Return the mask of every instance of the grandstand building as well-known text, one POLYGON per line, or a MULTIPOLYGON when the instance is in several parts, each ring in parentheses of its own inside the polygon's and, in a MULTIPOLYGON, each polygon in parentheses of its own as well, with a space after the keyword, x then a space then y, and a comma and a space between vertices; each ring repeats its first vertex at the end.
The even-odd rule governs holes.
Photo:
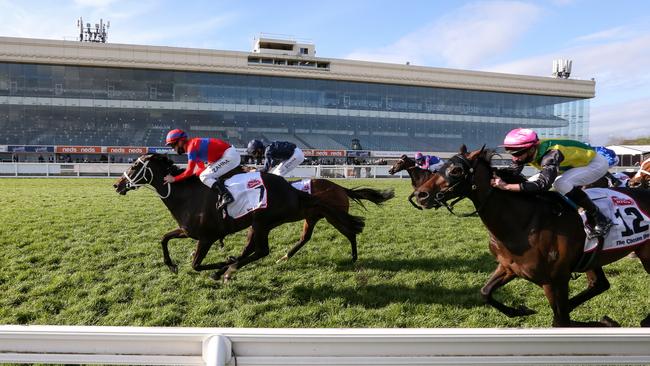
POLYGON ((483 144, 496 147, 509 129, 522 126, 534 128, 548 136, 588 140, 589 101, 595 94, 595 81, 528 76, 325 58, 316 57, 314 44, 260 36, 251 52, 241 52, 165 47, 0 37, 0 145, 144 146, 161 146, 166 132, 172 128, 183 128, 192 136, 222 137, 240 148, 251 138, 292 141, 306 149, 350 149, 354 139, 357 149, 393 151, 455 151, 462 142, 474 148, 483 144))

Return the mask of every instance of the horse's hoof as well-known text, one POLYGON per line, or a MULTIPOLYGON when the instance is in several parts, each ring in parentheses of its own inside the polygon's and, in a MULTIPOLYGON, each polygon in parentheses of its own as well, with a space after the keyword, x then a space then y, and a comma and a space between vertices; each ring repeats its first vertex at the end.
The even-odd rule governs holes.
POLYGON ((223 279, 223 283, 226 284, 233 278, 228 274, 226 274, 223 279))
POLYGON ((210 275, 210 278, 216 281, 218 281, 220 280, 222 275, 228 270, 228 267, 224 267, 216 271, 210 275))
POLYGON ((620 324, 616 321, 612 319, 607 316, 604 316, 600 321, 600 323, 607 327, 620 327, 620 324))
POLYGON ((176 274, 178 273, 178 270, 177 265, 173 264, 169 264, 171 265, 168 265, 169 270, 173 273, 176 274))
POLYGON ((283 257, 279 258, 276 262, 276 264, 278 264, 285 261, 288 261, 289 258, 288 255, 284 255, 283 257))
POLYGON ((527 316, 532 315, 538 313, 534 310, 527 307, 523 306, 521 307, 519 307, 520 316, 527 316))
POLYGON ((532 315, 537 313, 536 311, 525 306, 521 306, 519 307, 514 309, 510 312, 506 314, 507 316, 512 318, 514 317, 527 316, 532 315))

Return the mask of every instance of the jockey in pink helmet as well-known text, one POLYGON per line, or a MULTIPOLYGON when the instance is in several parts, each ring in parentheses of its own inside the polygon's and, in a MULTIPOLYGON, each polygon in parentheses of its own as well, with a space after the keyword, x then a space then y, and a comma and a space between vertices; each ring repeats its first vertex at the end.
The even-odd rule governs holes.
POLYGON ((552 187, 579 206, 585 209, 592 236, 605 236, 613 224, 610 219, 604 216, 581 187, 592 183, 604 176, 608 170, 608 161, 590 146, 579 141, 558 139, 539 139, 535 131, 523 128, 517 128, 507 134, 502 145, 512 156, 512 165, 506 169, 519 174, 527 163, 540 170, 536 179, 516 184, 509 184, 497 177, 492 182, 492 186, 504 190, 514 191, 537 192, 546 191, 552 187))

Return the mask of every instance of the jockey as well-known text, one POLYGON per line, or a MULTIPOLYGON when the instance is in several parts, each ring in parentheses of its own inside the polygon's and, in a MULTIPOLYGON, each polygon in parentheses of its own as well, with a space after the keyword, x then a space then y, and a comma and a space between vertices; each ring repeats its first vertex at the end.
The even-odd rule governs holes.
POLYGON ((276 141, 266 146, 259 140, 254 139, 249 142, 247 148, 247 153, 257 159, 265 157, 265 162, 263 167, 258 171, 263 172, 268 172, 273 166, 277 165, 270 173, 284 177, 296 167, 300 165, 305 159, 304 155, 301 149, 291 142, 281 141, 276 141))
MULTIPOLYGON (((619 162, 619 158, 614 151, 603 146, 598 146, 594 148, 596 152, 606 158, 608 162, 609 167, 617 166, 619 162)), ((610 173, 609 170, 606 174, 607 179, 611 182, 611 187, 623 187, 627 186, 627 182, 630 178, 626 174, 622 173, 610 173)))
POLYGON ((434 173, 445 163, 441 159, 436 156, 430 155, 424 155, 420 152, 415 154, 415 158, 416 166, 424 170, 428 170, 434 173))
POLYGON ((166 145, 170 146, 180 155, 186 153, 188 154, 188 164, 186 170, 177 176, 168 175, 164 177, 164 183, 171 183, 178 182, 197 174, 202 183, 209 187, 222 198, 218 205, 219 210, 234 200, 231 194, 225 186, 224 181, 219 178, 240 164, 240 156, 234 147, 225 141, 214 138, 196 138, 188 139, 188 135, 182 130, 178 129, 173 129, 167 134, 166 141, 166 145))
POLYGON ((608 165, 607 159, 602 156, 589 146, 580 142, 572 140, 550 139, 539 140, 534 130, 518 128, 511 131, 506 135, 503 146, 512 156, 512 165, 508 169, 520 173, 525 165, 529 164, 541 170, 540 174, 536 180, 515 184, 507 184, 498 177, 492 180, 492 186, 503 190, 514 191, 536 192, 545 191, 553 187, 559 192, 584 209, 591 229, 591 235, 605 237, 612 225, 611 220, 604 216, 581 187, 594 182, 602 177, 607 173, 608 165))

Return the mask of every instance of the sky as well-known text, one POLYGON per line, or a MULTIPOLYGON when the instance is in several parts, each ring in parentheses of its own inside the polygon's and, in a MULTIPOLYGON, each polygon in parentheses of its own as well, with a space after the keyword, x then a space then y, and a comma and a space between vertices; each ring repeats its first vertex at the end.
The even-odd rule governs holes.
POLYGON ((590 143, 603 144, 619 139, 650 136, 650 1, 551 0, 541 1, 457 1, 432 0, 388 1, 381 0, 275 1, 244 1, 88 0, 28 1, 0 0, 0 36, 77 40, 77 20, 81 15, 85 22, 96 23, 101 18, 111 21, 108 42, 243 51, 251 51, 254 37, 262 33, 279 34, 315 42, 317 55, 322 57, 400 63, 409 62, 414 65, 543 76, 551 76, 552 59, 573 59, 572 79, 596 79, 596 97, 591 100, 590 143))

